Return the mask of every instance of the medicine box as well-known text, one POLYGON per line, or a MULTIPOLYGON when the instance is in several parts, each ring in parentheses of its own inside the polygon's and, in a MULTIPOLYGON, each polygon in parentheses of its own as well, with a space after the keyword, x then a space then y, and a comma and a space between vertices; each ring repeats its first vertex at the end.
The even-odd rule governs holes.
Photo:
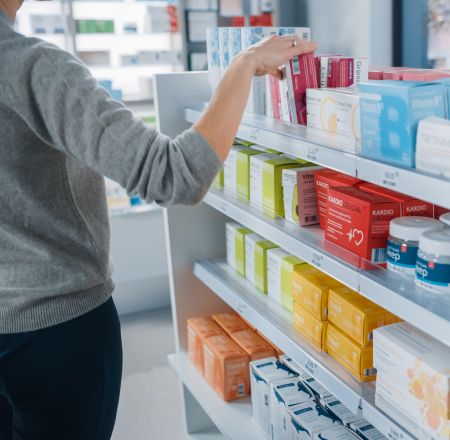
POLYGON ((379 432, 376 428, 367 421, 363 419, 363 420, 358 421, 350 424, 350 429, 356 433, 357 433, 358 437, 364 440, 386 440, 386 437, 379 432))
POLYGON ((304 377, 305 379, 309 376, 303 368, 289 356, 285 354, 280 357, 280 361, 298 375, 303 381, 304 377))
POLYGON ((242 43, 241 28, 239 27, 233 27, 229 28, 229 53, 230 63, 236 55, 238 55, 242 50, 242 43))
POLYGON ((351 373, 353 376, 362 381, 371 381, 376 379, 376 371, 373 364, 373 346, 363 347, 337 328, 333 324, 329 323, 327 329, 326 345, 328 353, 351 373))
POLYGON ((337 58, 341 56, 337 54, 326 54, 324 55, 318 55, 316 58, 316 69, 320 68, 320 72, 318 76, 319 80, 319 86, 322 88, 326 88, 331 86, 328 83, 328 79, 330 62, 329 62, 331 58, 337 58))
POLYGON ((364 183, 359 185, 359 189, 366 192, 373 193, 400 203, 401 207, 401 216, 418 216, 433 217, 433 204, 395 191, 370 183, 364 183))
POLYGON ((445 117, 444 89, 442 84, 404 81, 372 81, 359 84, 360 98, 361 124, 361 154, 368 158, 406 167, 415 167, 415 150, 418 122, 429 116, 445 117))
POLYGON ((234 332, 248 329, 250 327, 235 313, 221 313, 212 315, 213 320, 228 334, 234 333, 234 332))
POLYGON ((328 198, 328 189, 338 187, 354 186, 358 185, 362 182, 361 180, 330 169, 323 169, 315 173, 315 180, 319 214, 319 219, 321 228, 324 229, 326 225, 328 198))
POLYGON ((238 152, 248 150, 249 148, 241 145, 235 144, 230 150, 226 159, 224 163, 224 189, 234 194, 237 192, 238 158, 238 152))
POLYGON ((248 201, 250 197, 250 158, 255 155, 263 154, 261 150, 246 148, 248 149, 241 149, 237 151, 236 160, 236 191, 238 196, 245 201, 248 201))
POLYGON ((328 190, 327 213, 327 221, 324 235, 326 239, 375 264, 384 264, 386 260, 386 249, 389 232, 390 220, 400 216, 400 203, 380 196, 362 191, 354 187, 342 187, 328 190))
POLYGON ((269 407, 270 385, 271 382, 283 379, 292 378, 297 375, 285 365, 279 361, 274 357, 271 358, 250 362, 251 397, 253 410, 253 417, 255 422, 268 437, 270 434, 270 412, 269 407))
POLYGON ((332 418, 340 422, 345 426, 349 426, 351 423, 356 422, 361 420, 361 416, 353 414, 345 405, 333 396, 329 396, 321 399, 321 404, 325 407, 332 418))
POLYGON ((293 320, 293 327, 318 351, 326 350, 326 331, 327 321, 322 321, 314 317, 304 309, 297 303, 294 303, 293 320))
POLYGON ((331 396, 331 393, 317 381, 317 380, 310 376, 307 373, 301 377, 304 383, 307 387, 311 389, 311 390, 319 400, 323 399, 327 397, 331 396))
POLYGON ((328 320, 362 346, 373 345, 373 333, 376 328, 392 324, 400 321, 399 318, 348 287, 335 288, 330 289, 328 299, 328 320))
POLYGON ((290 408, 289 412, 291 424, 290 427, 291 437, 287 437, 289 438, 301 440, 311 440, 314 436, 316 434, 334 425, 334 421, 320 405, 313 402, 304 402, 290 408))
POLYGON ((249 357, 251 361, 267 358, 275 355, 275 351, 272 346, 259 336, 256 332, 251 329, 246 329, 231 333, 230 336, 242 349, 249 357))
POLYGON ((253 232, 250 229, 246 228, 239 224, 234 222, 230 222, 226 224, 226 239, 227 259, 227 263, 239 273, 240 275, 245 276, 245 236, 253 232))
POLYGON ((304 402, 311 402, 314 397, 314 395, 303 383, 299 378, 290 378, 270 383, 270 395, 269 399, 270 409, 271 439, 276 440, 284 440, 287 438, 290 421, 289 408, 304 402))
POLYGON ((258 289, 264 293, 267 293, 267 251, 270 249, 278 248, 278 246, 256 234, 247 234, 245 238, 246 266, 246 278, 255 285, 258 289))
POLYGON ((209 337, 217 335, 225 335, 224 331, 217 325, 211 317, 199 317, 195 318, 191 318, 187 320, 188 346, 188 354, 191 361, 197 368, 201 374, 204 374, 204 353, 203 349, 204 341, 209 337))
POLYGON ((208 28, 206 31, 207 53, 209 82, 214 90, 220 81, 221 76, 220 67, 219 39, 219 29, 216 27, 212 28, 208 28))
POLYGON ((333 61, 336 64, 337 76, 334 81, 334 87, 349 87, 360 83, 368 80, 368 58, 361 58, 341 57, 339 58, 334 58, 333 61))
POLYGON ((304 167, 289 169, 283 169, 282 176, 283 194, 285 218, 290 222, 304 226, 310 225, 318 223, 318 209, 315 185, 315 173, 324 168, 319 166, 306 166, 304 167))
POLYGON ((225 187, 224 186, 224 169, 222 168, 215 178, 213 182, 214 187, 219 188, 225 187))
POLYGON ((281 349, 274 344, 273 345, 272 341, 267 338, 264 334, 257 330, 256 329, 256 333, 269 345, 274 349, 276 357, 279 359, 284 353, 281 349))
POLYGON ((447 213, 450 212, 450 209, 438 206, 439 205, 434 205, 434 218, 439 220, 442 215, 447 213))
POLYGON ((348 429, 341 425, 336 425, 321 432, 314 435, 313 439, 316 440, 357 440, 361 438, 348 429))
POLYGON ((294 304, 300 306, 318 320, 323 321, 328 319, 328 291, 332 288, 342 287, 343 285, 338 281, 316 268, 308 264, 297 267, 292 276, 292 291, 294 304))
MULTIPOLYGON (((423 171, 445 177, 450 179, 450 121, 445 119, 434 117, 429 117, 419 122, 416 150, 416 168, 423 171)), ((450 86, 446 89, 450 90, 450 86)))
POLYGON ((441 440, 448 440, 450 436, 450 348, 439 341, 415 328, 411 324, 403 322, 374 330, 374 363, 380 375, 381 381, 381 386, 377 386, 377 395, 391 402, 405 417, 414 421, 434 438, 441 440))
POLYGON ((216 335, 206 339, 204 345, 205 379, 209 384, 220 396, 225 401, 235 400, 243 397, 249 395, 249 359, 243 350, 226 335, 216 335))
POLYGON ((266 153, 265 154, 255 155, 250 157, 250 203, 256 207, 263 208, 263 191, 264 169, 264 163, 266 162, 280 157, 278 154, 266 153))
POLYGON ((225 27, 219 27, 219 60, 221 76, 225 73, 225 71, 228 67, 230 62, 229 41, 229 29, 231 28, 225 27))

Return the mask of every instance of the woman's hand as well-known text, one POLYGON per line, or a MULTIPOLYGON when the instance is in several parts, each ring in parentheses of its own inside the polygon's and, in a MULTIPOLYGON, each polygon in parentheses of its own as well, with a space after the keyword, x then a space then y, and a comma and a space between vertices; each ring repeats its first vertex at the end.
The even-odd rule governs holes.
POLYGON ((306 53, 313 52, 317 47, 318 44, 301 39, 298 35, 289 35, 285 36, 272 36, 265 39, 256 45, 252 46, 242 53, 242 57, 252 64, 255 76, 260 76, 265 74, 269 74, 279 79, 282 79, 282 73, 279 67, 286 63, 295 56, 306 53))

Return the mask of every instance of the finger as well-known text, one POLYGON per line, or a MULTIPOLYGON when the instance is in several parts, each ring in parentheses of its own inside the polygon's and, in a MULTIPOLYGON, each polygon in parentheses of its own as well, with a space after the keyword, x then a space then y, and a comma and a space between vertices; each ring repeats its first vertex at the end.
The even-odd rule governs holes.
POLYGON ((292 47, 291 50, 292 56, 313 52, 317 49, 317 44, 312 42, 303 42, 302 40, 301 44, 297 44, 297 45, 292 47))

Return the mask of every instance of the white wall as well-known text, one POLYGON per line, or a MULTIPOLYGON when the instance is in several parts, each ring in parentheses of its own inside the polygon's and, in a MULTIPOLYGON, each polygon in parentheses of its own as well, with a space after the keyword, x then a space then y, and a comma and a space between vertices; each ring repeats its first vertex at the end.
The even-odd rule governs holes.
POLYGON ((319 45, 319 53, 339 53, 345 55, 359 57, 368 57, 371 65, 392 65, 392 0, 309 0, 307 6, 308 23, 312 30, 312 37, 319 45))

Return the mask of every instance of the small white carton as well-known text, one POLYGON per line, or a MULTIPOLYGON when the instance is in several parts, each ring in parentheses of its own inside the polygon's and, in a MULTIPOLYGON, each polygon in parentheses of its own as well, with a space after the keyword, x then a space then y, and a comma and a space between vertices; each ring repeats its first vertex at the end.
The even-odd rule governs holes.
POLYGON ((290 421, 290 417, 288 412, 289 408, 304 402, 310 402, 314 397, 314 393, 305 386, 301 380, 297 377, 274 382, 271 383, 270 388, 270 399, 269 397, 270 409, 271 439, 274 440, 283 440, 286 438, 290 421))
POLYGON ((236 55, 238 55, 242 50, 242 43, 241 28, 239 27, 233 27, 229 28, 229 51, 230 63, 236 55))
POLYGON ((303 368, 289 356, 285 354, 280 357, 280 361, 293 371, 303 380, 303 378, 308 378, 309 376, 303 368))
POLYGON ((219 37, 219 31, 217 27, 212 28, 208 28, 206 32, 207 52, 208 69, 209 79, 211 85, 214 90, 220 81, 221 76, 220 69, 219 37))
POLYGON ((219 55, 220 73, 222 77, 228 67, 230 62, 229 39, 229 29, 231 28, 225 27, 219 27, 219 35, 218 33, 219 41, 219 55))
POLYGON ((333 396, 329 396, 322 399, 321 400, 322 405, 326 408, 329 413, 331 417, 337 420, 344 425, 347 426, 354 422, 359 421, 362 419, 361 415, 356 415, 351 412, 345 405, 333 396))
POLYGON ((282 260, 285 258, 290 256, 290 254, 280 248, 276 248, 267 250, 267 276, 268 296, 274 301, 279 304, 283 303, 282 302, 281 286, 282 282, 282 260))
POLYGON ((264 172, 263 174, 264 166, 265 162, 276 158, 280 156, 274 154, 269 153, 267 154, 262 154, 254 155, 250 157, 250 203, 255 206, 262 208, 263 206, 263 180, 264 172))
POLYGON ((225 190, 229 191, 235 194, 237 190, 237 153, 249 148, 241 145, 234 145, 231 149, 224 163, 224 186, 225 190))
POLYGON ((307 375, 303 377, 303 379, 304 383, 317 395, 320 400, 321 400, 327 397, 332 396, 333 395, 314 378, 308 375, 307 375))
POLYGON ((256 243, 257 243, 265 239, 259 235, 255 233, 245 235, 245 252, 246 256, 245 261, 246 269, 245 274, 246 272, 246 277, 252 284, 256 285, 255 278, 255 249, 256 243))
POLYGON ((226 246, 227 260, 227 264, 236 270, 236 230, 243 226, 236 222, 228 222, 226 225, 226 246))
POLYGON ((370 423, 363 419, 361 420, 350 424, 350 429, 357 434, 360 439, 365 440, 387 440, 387 438, 383 435, 374 427, 370 423))
POLYGON ((274 357, 264 359, 250 362, 251 400, 252 398, 253 415, 255 422, 262 430, 265 434, 270 435, 270 411, 269 406, 270 384, 275 381, 283 379, 292 378, 296 376, 294 372, 280 362, 274 357))
POLYGON ((319 404, 316 404, 314 401, 301 403, 289 409, 290 421, 290 439, 301 440, 310 440, 314 438, 314 435, 319 433, 331 427, 335 424, 337 424, 319 404))
POLYGON ((316 440, 356 440, 361 438, 348 429, 341 425, 337 425, 320 432, 314 435, 313 439, 316 440))

